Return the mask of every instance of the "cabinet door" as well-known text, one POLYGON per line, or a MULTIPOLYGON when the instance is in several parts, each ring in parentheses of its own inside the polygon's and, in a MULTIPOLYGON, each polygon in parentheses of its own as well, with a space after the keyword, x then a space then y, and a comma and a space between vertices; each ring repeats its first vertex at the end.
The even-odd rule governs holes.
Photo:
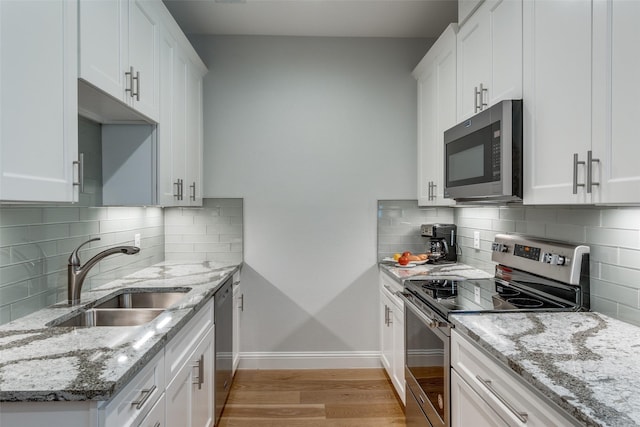
POLYGON ((233 315, 233 338, 232 342, 233 350, 233 366, 232 368, 234 376, 239 364, 240 348, 239 342, 240 343, 242 324, 242 316, 244 309, 244 294, 243 294, 240 281, 239 283, 234 283, 233 300, 234 298, 233 315))
POLYGON ((206 427, 213 426, 214 420, 214 381, 215 377, 214 364, 215 359, 214 344, 214 328, 212 328, 195 350, 193 358, 198 368, 192 386, 193 389, 192 394, 193 398, 192 405, 192 427, 206 427))
POLYGON ((80 39, 79 50, 79 78, 83 79, 115 98, 121 100, 125 98, 125 68, 129 65, 123 61, 127 61, 128 31, 127 21, 128 9, 128 0, 79 0, 79 35, 80 39))
POLYGON ((128 92, 130 104, 137 110, 157 122, 159 114, 159 84, 158 80, 159 70, 159 27, 158 18, 155 14, 150 3, 139 0, 129 0, 128 34, 129 38, 128 66, 133 67, 135 80, 132 84, 132 91, 128 92))
POLYGON ((454 204, 453 199, 444 199, 444 131, 456 124, 456 36, 457 26, 453 23, 442 34, 416 69, 418 82, 418 205, 446 206, 454 204))
POLYGON ((167 388, 165 392, 166 416, 166 426, 180 426, 189 427, 193 426, 192 419, 193 386, 194 378, 194 367, 189 359, 179 371, 167 388))
POLYGON ((186 151, 186 169, 185 198, 190 206, 202 206, 202 179, 203 137, 203 92, 202 77, 199 71, 193 66, 190 63, 187 68, 186 91, 186 114, 187 122, 186 143, 185 147, 186 151))
MULTIPOLYGON (((524 204, 561 204, 590 202, 590 196, 583 187, 578 187, 577 194, 573 194, 574 172, 573 159, 577 152, 583 162, 591 145, 591 38, 592 8, 591 1, 547 1, 533 0, 524 3, 523 16, 523 95, 524 169, 524 204)), ((585 165, 577 165, 577 179, 578 183, 585 183, 585 165)))
POLYGON ((386 371, 391 379, 393 376, 393 370, 392 366, 393 356, 393 330, 391 322, 389 320, 390 314, 389 314, 391 303, 386 295, 381 291, 380 300, 380 312, 381 316, 380 325, 381 330, 380 334, 381 356, 381 361, 386 371))
POLYGON ((437 116, 437 73, 434 58, 424 69, 418 79, 417 85, 418 89, 418 139, 417 152, 418 162, 417 166, 418 178, 418 204, 422 206, 432 204, 433 181, 438 169, 438 164, 443 162, 438 160, 434 152, 434 148, 438 139, 437 116))
POLYGON ((486 427, 509 426, 506 422, 500 418, 497 414, 453 369, 451 372, 451 427, 466 427, 470 426, 479 427, 486 427))
POLYGON ((174 206, 176 189, 173 165, 175 155, 172 141, 173 133, 173 97, 174 75, 174 64, 176 52, 176 46, 175 41, 168 31, 161 31, 159 46, 160 98, 160 118, 157 127, 158 149, 158 167, 157 171, 158 179, 158 203, 163 206, 174 206))
POLYGON ((491 79, 487 93, 489 106, 506 99, 522 99, 522 39, 523 33, 522 22, 522 0, 491 0, 488 4, 491 29, 491 79))
POLYGON ((399 307, 394 305, 392 308, 391 319, 393 331, 393 366, 392 368, 393 376, 392 380, 402 402, 405 403, 405 358, 404 325, 404 311, 399 307))
POLYGON ((77 192, 74 188, 74 162, 77 158, 77 5, 73 2, 62 0, 24 1, 2 0, 0 4, 0 131, 0 200, 69 202, 77 200, 77 192))
POLYGON ((188 205, 189 185, 186 179, 187 113, 187 75, 188 60, 183 53, 178 49, 175 54, 174 58, 173 79, 172 128, 172 138, 171 142, 172 150, 172 175, 177 191, 174 201, 174 205, 188 205))
MULTIPOLYGON (((483 4, 459 30, 457 40, 457 100, 458 122, 477 113, 476 105, 480 105, 480 96, 476 96, 476 91, 480 90, 480 84, 487 89, 491 80, 491 26, 489 9, 483 4)), ((484 100, 488 99, 485 94, 481 94, 484 100)))
POLYGON ((637 84, 637 77, 640 73, 640 57, 636 54, 640 40, 640 29, 637 24, 640 19, 640 1, 609 0, 594 3, 594 43, 594 80, 593 84, 594 96, 594 130, 593 149, 594 157, 600 160, 599 164, 592 164, 594 181, 600 183, 600 187, 593 186, 594 202, 609 203, 640 203, 640 169, 637 162, 640 157, 640 145, 637 134, 637 118, 640 113, 640 88, 637 84))

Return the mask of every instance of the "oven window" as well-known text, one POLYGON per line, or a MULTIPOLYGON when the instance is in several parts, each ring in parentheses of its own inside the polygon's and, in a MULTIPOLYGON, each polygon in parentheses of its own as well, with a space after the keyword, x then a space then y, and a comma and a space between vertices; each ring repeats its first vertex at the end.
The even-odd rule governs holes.
POLYGON ((454 187, 475 184, 490 182, 496 180, 496 176, 494 172, 498 172, 497 178, 499 181, 499 169, 494 171, 494 131, 499 128, 499 122, 489 125, 451 142, 447 143, 445 147, 446 153, 446 175, 447 187, 454 187))
POLYGON ((430 404, 442 420, 444 420, 445 405, 449 402, 445 397, 445 369, 449 368, 445 352, 445 342, 439 337, 409 309, 405 309, 406 327, 406 366, 428 398, 430 404))

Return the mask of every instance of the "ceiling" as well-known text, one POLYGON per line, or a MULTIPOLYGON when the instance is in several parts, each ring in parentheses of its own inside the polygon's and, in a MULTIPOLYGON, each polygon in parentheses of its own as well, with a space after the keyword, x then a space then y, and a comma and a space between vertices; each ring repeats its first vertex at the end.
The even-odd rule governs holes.
POLYGON ((420 37, 437 38, 449 23, 457 21, 457 0, 162 0, 186 34, 301 36, 354 37, 420 37))

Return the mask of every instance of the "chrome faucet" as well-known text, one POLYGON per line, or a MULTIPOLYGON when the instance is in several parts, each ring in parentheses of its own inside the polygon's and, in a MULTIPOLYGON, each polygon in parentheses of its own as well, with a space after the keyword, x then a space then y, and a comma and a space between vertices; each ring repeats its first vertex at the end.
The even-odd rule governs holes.
POLYGON ((83 246, 91 242, 100 240, 100 238, 93 238, 83 243, 74 250, 69 257, 68 266, 68 301, 69 305, 79 304, 80 300, 81 290, 88 271, 104 258, 110 255, 121 253, 131 255, 138 253, 141 248, 133 246, 118 246, 107 249, 97 254, 82 265, 79 257, 78 252, 83 246))

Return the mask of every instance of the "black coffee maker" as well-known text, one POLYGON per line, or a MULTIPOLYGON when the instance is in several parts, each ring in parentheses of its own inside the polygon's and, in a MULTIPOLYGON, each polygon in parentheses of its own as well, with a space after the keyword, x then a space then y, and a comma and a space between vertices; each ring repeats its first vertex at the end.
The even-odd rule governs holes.
POLYGON ((430 253, 429 260, 430 263, 453 263, 457 261, 457 247, 456 240, 457 228, 455 224, 423 224, 421 227, 421 235, 430 239, 426 251, 430 253))

